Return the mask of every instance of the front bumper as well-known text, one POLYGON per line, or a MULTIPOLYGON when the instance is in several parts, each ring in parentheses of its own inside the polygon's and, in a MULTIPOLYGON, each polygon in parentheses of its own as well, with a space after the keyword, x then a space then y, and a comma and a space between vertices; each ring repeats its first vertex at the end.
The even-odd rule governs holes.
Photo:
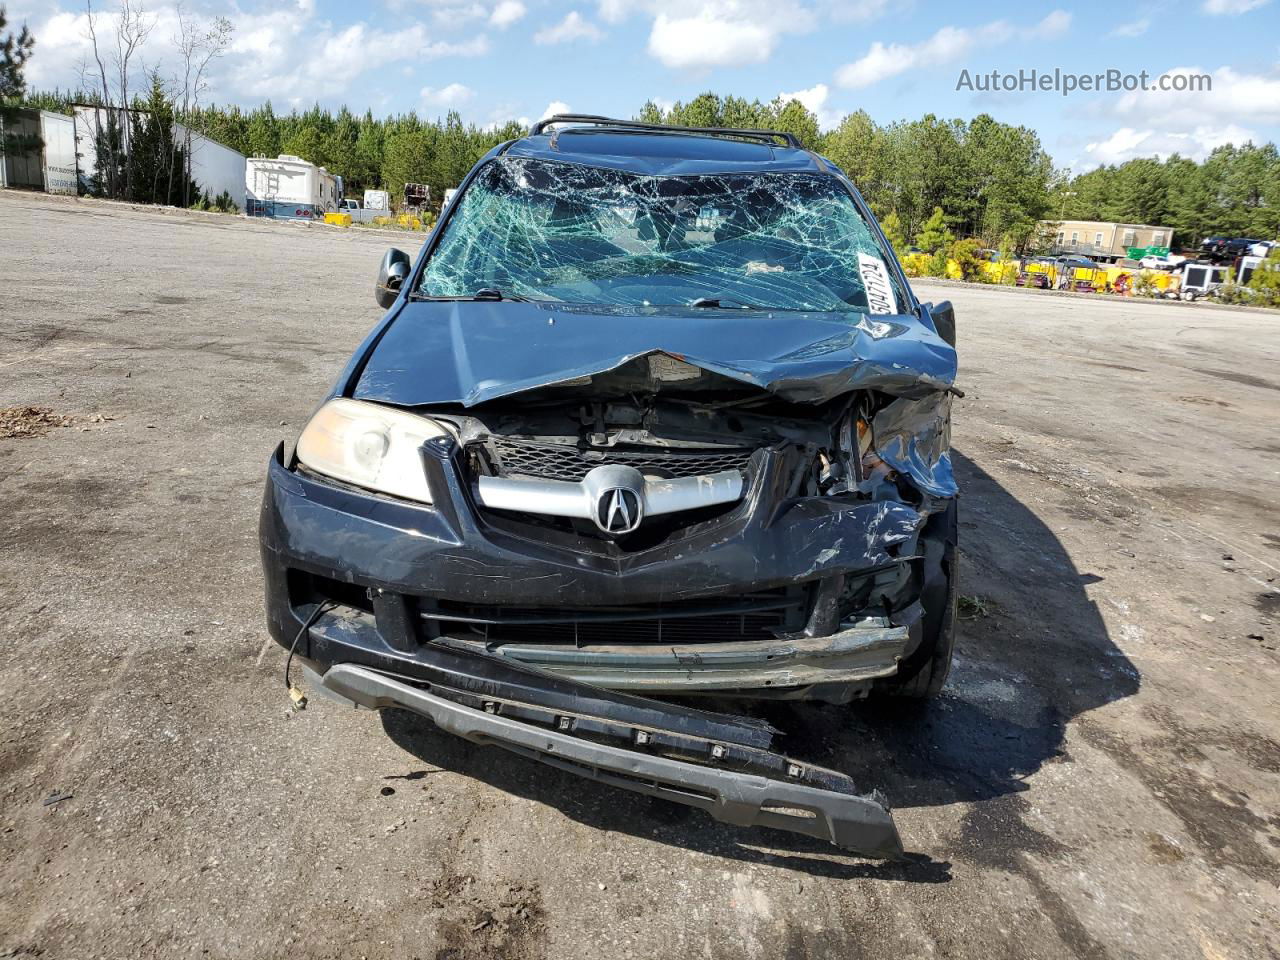
POLYGON ((566 731, 592 728, 598 737, 607 736, 609 724, 592 723, 590 718, 559 714, 555 718, 562 729, 548 729, 527 721, 533 708, 489 700, 480 710, 367 668, 339 664, 312 678, 327 694, 370 709, 401 707, 427 717, 444 730, 479 744, 491 744, 598 782, 703 809, 722 822, 743 826, 765 826, 819 838, 872 858, 898 858, 904 851, 890 812, 876 799, 798 781, 808 771, 788 761, 787 781, 728 767, 731 747, 718 743, 720 766, 701 765, 650 752, 626 749, 566 731), (521 720, 502 715, 502 709, 514 709, 525 715, 521 720))
POLYGON ((882 576, 891 582, 912 559, 923 516, 905 503, 884 501, 852 504, 832 499, 800 499, 779 510, 785 471, 768 463, 757 473, 741 504, 723 519, 663 545, 619 556, 579 551, 551 542, 529 539, 486 523, 465 481, 456 445, 445 438, 427 443, 425 463, 436 506, 410 504, 318 480, 286 468, 279 448, 270 463, 260 525, 269 627, 279 643, 290 644, 314 602, 335 598, 297 590, 297 574, 311 575, 359 596, 350 614, 370 613, 366 627, 382 645, 409 655, 426 639, 464 639, 435 622, 424 628, 417 605, 433 601, 484 605, 492 609, 654 607, 731 599, 756 591, 805 585, 814 594, 804 622, 787 640, 682 645, 670 639, 646 646, 579 645, 572 633, 560 644, 494 644, 500 654, 598 684, 653 693, 745 690, 778 697, 816 687, 825 699, 846 699, 876 678, 892 675, 916 641, 909 619, 844 622, 836 600, 847 576, 882 576))
POLYGON ((445 437, 424 446, 424 462, 435 506, 409 504, 315 479, 285 467, 282 446, 271 460, 259 526, 269 626, 274 639, 318 666, 324 688, 364 707, 399 706, 426 715, 445 728, 614 785, 698 806, 731 823, 769 825, 821 838, 872 857, 894 857, 902 851, 890 814, 877 799, 859 796, 848 777, 770 752, 772 730, 752 720, 714 715, 621 692, 745 692, 753 696, 800 695, 840 700, 895 672, 917 638, 908 618, 842 624, 837 599, 846 576, 893 575, 912 560, 924 516, 902 502, 785 501, 786 477, 778 464, 765 464, 734 511, 678 540, 623 556, 574 551, 490 525, 472 500, 456 445, 445 437), (434 600, 516 607, 591 607, 698 602, 798 584, 813 584, 811 608, 802 633, 780 641, 579 647, 571 644, 484 644, 455 631, 425 630, 416 604, 434 600), (295 588, 298 573, 344 589, 341 597, 306 595, 295 588))

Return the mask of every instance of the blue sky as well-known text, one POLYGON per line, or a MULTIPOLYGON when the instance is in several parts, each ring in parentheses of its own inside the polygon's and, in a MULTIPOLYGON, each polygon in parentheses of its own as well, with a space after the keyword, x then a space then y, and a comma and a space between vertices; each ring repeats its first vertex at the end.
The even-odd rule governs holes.
MULTIPOLYGON (((436 116, 453 107, 477 124, 539 117, 557 108, 630 117, 649 96, 663 103, 688 99, 707 89, 766 100, 795 93, 829 126, 848 110, 865 109, 880 123, 928 114, 968 118, 980 112, 1035 128, 1059 165, 1081 169, 1138 156, 1179 153, 1199 157, 1222 142, 1280 141, 1280 0, 1167 0, 1161 4, 1083 2, 1059 7, 995 2, 973 5, 904 0, 594 0, 398 0, 360 5, 327 0, 285 2, 185 0, 185 11, 196 17, 227 16, 235 27, 232 47, 213 69, 206 100, 253 105, 269 97, 278 108, 311 103, 436 116), (1212 93, 982 92, 956 89, 959 75, 1058 69, 1082 75, 1106 71, 1209 74, 1212 93)), ((88 49, 84 9, 69 2, 7 0, 12 20, 30 24, 38 42, 27 76, 35 87, 75 86, 88 49)), ((153 28, 138 62, 172 75, 177 68, 175 0, 144 0, 153 28)), ((103 3, 98 36, 109 34, 117 7, 103 3)))

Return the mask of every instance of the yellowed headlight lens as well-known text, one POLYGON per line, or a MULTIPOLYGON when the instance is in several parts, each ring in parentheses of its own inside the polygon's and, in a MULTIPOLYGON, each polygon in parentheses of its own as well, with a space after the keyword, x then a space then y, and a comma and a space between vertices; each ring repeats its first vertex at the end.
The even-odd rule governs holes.
POLYGON ((310 420, 298 441, 297 459, 310 470, 369 489, 426 503, 431 501, 420 451, 427 439, 448 434, 447 429, 432 420, 392 408, 350 399, 335 399, 325 404, 310 420))

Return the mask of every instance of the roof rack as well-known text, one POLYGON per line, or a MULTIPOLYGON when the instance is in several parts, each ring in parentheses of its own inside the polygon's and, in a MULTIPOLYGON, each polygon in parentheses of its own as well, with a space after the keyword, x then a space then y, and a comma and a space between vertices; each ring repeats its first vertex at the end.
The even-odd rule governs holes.
POLYGON ((697 127, 652 123, 630 120, 619 120, 596 115, 580 114, 557 114, 539 121, 532 126, 530 135, 535 136, 544 133, 549 126, 561 123, 572 123, 628 130, 715 136, 728 136, 770 142, 781 140, 789 147, 796 149, 805 149, 796 135, 787 132, 757 129, 739 129, 712 127, 697 127))

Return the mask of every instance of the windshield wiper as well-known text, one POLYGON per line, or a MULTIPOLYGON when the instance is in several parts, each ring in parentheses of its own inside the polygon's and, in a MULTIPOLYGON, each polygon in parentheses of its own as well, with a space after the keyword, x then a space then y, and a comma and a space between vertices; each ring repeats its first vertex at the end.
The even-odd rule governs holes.
POLYGON ((459 298, 462 299, 470 299, 478 301, 509 301, 528 302, 529 298, 521 295, 505 293, 499 289, 495 288, 484 288, 477 291, 469 298, 459 298))
POLYGON ((692 301, 689 306, 697 308, 728 309, 740 309, 747 310, 764 309, 758 305, 730 298, 715 298, 701 297, 692 301))
POLYGON ((496 302, 500 301, 521 302, 532 302, 531 298, 522 295, 507 293, 495 288, 483 288, 470 295, 454 296, 435 296, 427 294, 419 294, 411 295, 411 299, 420 300, 454 302, 496 302))

